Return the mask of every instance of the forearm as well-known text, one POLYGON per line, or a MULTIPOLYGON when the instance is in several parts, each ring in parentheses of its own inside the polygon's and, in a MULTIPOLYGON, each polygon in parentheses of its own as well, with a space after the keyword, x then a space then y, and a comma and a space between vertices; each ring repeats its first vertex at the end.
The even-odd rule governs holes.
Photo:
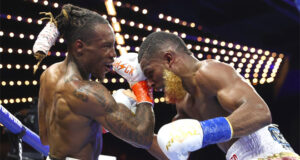
POLYGON ((157 159, 160 160, 168 160, 168 159, 164 153, 162 151, 159 146, 157 142, 157 136, 155 135, 154 134, 152 144, 151 146, 147 151, 153 156, 157 159))
POLYGON ((233 137, 235 138, 247 135, 271 123, 271 114, 266 104, 264 103, 244 103, 230 115, 227 118, 231 124, 233 131, 233 137))
POLYGON ((155 123, 155 121, 153 109, 151 104, 147 103, 141 103, 137 105, 135 116, 137 124, 137 126, 136 127, 138 132, 137 135, 138 136, 145 141, 149 148, 152 143, 153 135, 155 123))
POLYGON ((147 150, 150 146, 152 142, 153 133, 154 127, 154 116, 151 105, 149 104, 144 104, 142 103, 137 106, 137 111, 135 115, 131 112, 122 104, 118 104, 118 110, 111 114, 105 117, 105 122, 107 123, 103 123, 104 127, 107 129, 113 134, 121 139, 122 139, 137 147, 142 148, 146 148, 147 150))

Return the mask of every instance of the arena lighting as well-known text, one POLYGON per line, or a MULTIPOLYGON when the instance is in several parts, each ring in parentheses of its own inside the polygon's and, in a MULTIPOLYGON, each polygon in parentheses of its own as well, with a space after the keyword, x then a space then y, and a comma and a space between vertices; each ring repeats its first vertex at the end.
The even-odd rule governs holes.
POLYGON ((139 47, 135 47, 135 51, 138 52, 139 52, 140 48, 139 47))
POLYGON ((18 36, 22 39, 24 38, 24 34, 22 33, 18 36))
POLYGON ((7 64, 7 69, 11 69, 11 64, 7 64))
POLYGON ((45 0, 43 3, 46 7, 49 3, 49 2, 45 0))
POLYGON ((16 69, 20 69, 20 65, 18 63, 15 67, 16 69))
POLYGON ((209 38, 205 38, 204 41, 206 43, 210 43, 210 39, 209 38))
POLYGON ((20 103, 22 102, 23 103, 32 102, 33 100, 33 98, 32 97, 28 97, 18 98, 12 97, 14 98, 9 98, 1 100, 0 101, 1 102, 0 105, 2 103, 6 104, 11 103, 9 104, 20 103))
POLYGON ((112 24, 114 31, 119 32, 121 32, 121 27, 119 22, 113 22, 112 24))
MULTIPOLYGON (((147 30, 150 31, 152 31, 153 26, 152 28, 152 26, 147 26, 147 30)), ((177 34, 178 34, 178 33, 177 32, 177 34)))
POLYGON ((203 57, 203 54, 201 53, 199 53, 197 57, 200 59, 204 58, 203 57))
POLYGON ((218 40, 213 40, 212 44, 213 42, 213 45, 217 45, 218 44, 218 40))
POLYGON ((32 18, 28 18, 27 21, 28 23, 32 23, 32 18))
POLYGON ((223 56, 226 52, 225 49, 221 49, 220 52, 223 56))
POLYGON ((9 48, 8 51, 8 53, 13 53, 13 49, 11 48, 9 48))
POLYGON ((40 20, 38 20, 37 23, 39 25, 41 25, 43 22, 40 20))
POLYGON ((209 47, 204 47, 204 52, 208 52, 209 51, 209 47))
MULTIPOLYGON (((16 64, 14 68, 12 64, 7 64, 6 67, 8 69, 17 68, 15 69, 20 69, 21 67, 21 65, 20 64, 16 64)), ((27 70, 34 67, 34 65, 31 66, 27 64, 25 64, 23 68, 26 70, 27 70)), ((42 67, 44 71, 47 67, 46 65, 42 65, 45 67, 42 67)), ((0 68, 3 68, 3 66, 4 65, 0 64, 0 68)))
POLYGON ((125 43, 125 41, 123 35, 119 34, 116 34, 116 41, 118 45, 124 45, 125 43))
POLYGON ((147 14, 148 12, 148 10, 147 9, 143 9, 142 12, 143 14, 147 14))
POLYGON ((18 16, 17 19, 17 21, 22 21, 23 18, 20 16, 18 16))
POLYGON ((226 44, 223 40, 220 44, 223 48, 226 44))
POLYGON ((249 74, 247 73, 245 74, 244 75, 245 78, 249 78, 249 74))
POLYGON ((64 43, 64 39, 63 38, 59 38, 59 43, 64 43))
POLYGON ((53 6, 54 8, 58 8, 59 6, 59 4, 58 3, 54 3, 53 6))
POLYGON ((32 40, 34 40, 35 36, 34 35, 30 35, 29 38, 32 40))
POLYGON ((245 56, 246 58, 250 58, 250 53, 246 53, 245 56))
POLYGON ((139 7, 137 6, 133 6, 132 9, 134 12, 138 12, 139 11, 139 7))
POLYGON ((10 32, 9 35, 10 37, 14 37, 14 33, 12 32, 10 32))
POLYGON ((116 16, 116 14, 117 14, 112 0, 105 0, 105 4, 108 15, 112 16, 116 16))
POLYGON ((233 47, 233 43, 228 43, 227 47, 228 45, 228 48, 232 48, 233 47))
MULTIPOLYGON (((123 23, 132 27, 135 27, 141 29, 141 26, 142 25, 135 25, 135 22, 131 21, 130 23, 125 23, 127 22, 123 19, 120 21, 122 22, 121 25, 123 23)), ((161 31, 161 29, 159 28, 153 28, 152 26, 148 28, 146 27, 147 25, 142 24, 144 27, 142 29, 149 30, 149 31, 153 30, 157 31, 161 31)), ((218 45, 218 41, 216 40, 212 41, 214 42, 209 42, 212 43, 214 45, 218 45)), ((226 42, 222 41, 220 44, 220 46, 223 46, 223 48, 226 44, 226 42)), ((181 37, 183 38, 187 38, 187 36, 184 32, 181 37)), ((201 42, 203 39, 198 37, 197 39, 196 37, 197 41, 201 42)), ((237 44, 236 46, 235 44, 235 48, 238 49, 240 48, 240 45, 237 44)), ((261 53, 263 51, 260 49, 257 50, 261 53)), ((175 32, 179 34, 177 31, 172 31, 174 34, 175 32)), ((245 46, 244 45, 244 49, 249 47, 245 46)), ((228 44, 230 48, 231 46, 230 42, 229 44, 228 44)), ((36 22, 41 22, 42 21, 38 21, 36 22)), ((0 34, 1 36, 1 31, 0 34)), ((42 23, 38 23, 40 24, 42 23)), ((33 39, 32 37, 31 39, 33 39)), ((266 53, 268 53, 267 51, 266 53)), ((206 41, 207 43, 207 40, 206 41)))

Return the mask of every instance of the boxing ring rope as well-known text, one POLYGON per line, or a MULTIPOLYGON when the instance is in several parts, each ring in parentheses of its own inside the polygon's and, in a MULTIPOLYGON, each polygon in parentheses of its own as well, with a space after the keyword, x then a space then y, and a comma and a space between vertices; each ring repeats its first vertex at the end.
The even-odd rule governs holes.
MULTIPOLYGON (((28 144, 41 153, 45 156, 47 156, 49 152, 49 146, 45 145, 42 144, 40 139, 38 135, 29 129, 25 126, 14 116, 1 105, 0 106, 0 123, 1 123, 9 130, 13 133, 19 135, 20 140, 19 143, 19 149, 21 150, 21 140, 25 141, 28 144)), ((21 154, 23 152, 20 152, 20 153, 21 154)))

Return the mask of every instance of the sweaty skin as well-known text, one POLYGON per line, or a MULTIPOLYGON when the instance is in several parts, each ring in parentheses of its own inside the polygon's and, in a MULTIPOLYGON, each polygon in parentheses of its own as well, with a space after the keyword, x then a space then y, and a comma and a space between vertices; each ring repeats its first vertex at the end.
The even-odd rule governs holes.
POLYGON ((83 160, 93 160, 98 158, 102 148, 102 138, 101 127, 103 126, 114 135, 141 148, 146 148, 150 147, 153 139, 154 121, 154 116, 152 106, 147 103, 140 103, 137 107, 136 114, 132 115, 131 111, 122 104, 117 104, 106 88, 102 84, 89 81, 89 75, 90 73, 99 78, 103 78, 108 69, 105 65, 113 62, 113 59, 116 55, 114 48, 114 35, 111 27, 107 24, 99 24, 95 28, 95 37, 101 37, 89 43, 84 43, 78 39, 69 50, 69 54, 63 62, 56 63, 51 66, 41 75, 38 107, 39 119, 39 133, 42 143, 50 146, 50 156, 59 159, 63 159, 66 157, 71 157, 83 160))
POLYGON ((253 132, 270 123, 271 123, 271 115, 268 106, 251 85, 242 78, 230 65, 213 60, 207 60, 199 61, 193 56, 183 53, 177 53, 174 46, 165 47, 165 48, 161 50, 161 56, 159 56, 150 60, 142 59, 141 64, 142 69, 149 82, 149 85, 158 90, 164 87, 162 76, 163 69, 167 69, 176 75, 181 78, 184 89, 188 92, 182 101, 176 103, 177 115, 172 119, 175 120, 185 118, 191 118, 201 121, 222 116, 227 118, 231 123, 233 130, 233 139, 227 142, 218 144, 218 145, 225 153, 233 143, 240 137, 244 136, 253 132))

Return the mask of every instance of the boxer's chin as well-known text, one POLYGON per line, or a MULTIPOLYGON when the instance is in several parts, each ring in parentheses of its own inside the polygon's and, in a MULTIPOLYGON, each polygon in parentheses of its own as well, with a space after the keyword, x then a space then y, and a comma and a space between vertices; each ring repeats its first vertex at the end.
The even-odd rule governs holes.
POLYGON ((177 102, 178 102, 182 101, 186 94, 187 93, 185 89, 183 88, 181 79, 172 72, 165 69, 163 73, 164 83, 165 86, 164 91, 165 96, 167 104, 168 103, 174 104, 177 102))

